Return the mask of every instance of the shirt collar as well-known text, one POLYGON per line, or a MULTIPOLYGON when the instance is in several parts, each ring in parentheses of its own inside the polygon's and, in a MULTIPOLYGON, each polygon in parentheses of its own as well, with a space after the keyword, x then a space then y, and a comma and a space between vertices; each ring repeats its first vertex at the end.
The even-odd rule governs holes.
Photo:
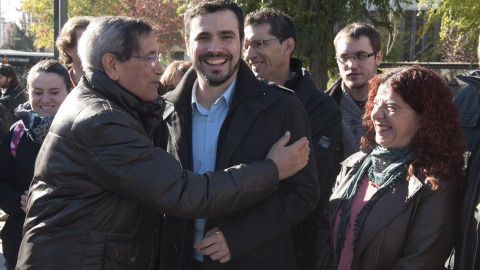
MULTIPOLYGON (((237 75, 230 85, 224 93, 219 97, 215 103, 222 99, 226 100, 227 108, 231 105, 233 99, 233 95, 236 87, 237 77, 237 75)), ((196 91, 198 83, 198 79, 196 79, 193 85, 192 90, 191 101, 191 105, 193 110, 195 110, 196 106, 198 111, 199 110, 198 106, 202 106, 197 102, 196 93, 196 91)))

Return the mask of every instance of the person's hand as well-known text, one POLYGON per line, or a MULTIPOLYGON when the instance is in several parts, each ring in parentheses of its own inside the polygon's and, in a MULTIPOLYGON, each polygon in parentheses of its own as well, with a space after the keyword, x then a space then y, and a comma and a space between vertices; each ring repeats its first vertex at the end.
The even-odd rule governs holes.
POLYGON ((200 249, 201 254, 208 256, 213 260, 217 260, 222 263, 227 263, 230 259, 230 251, 227 243, 223 234, 217 226, 207 232, 202 240, 193 245, 196 249, 200 249))
POLYGON ((294 143, 289 146, 285 146, 290 139, 290 133, 288 130, 271 148, 267 156, 267 159, 272 159, 275 163, 279 171, 279 180, 287 178, 293 175, 305 167, 308 161, 310 149, 308 140, 304 137, 301 138, 294 143))
POLYGON ((20 202, 22 206, 21 205, 21 209, 25 212, 26 212, 27 201, 29 192, 29 190, 25 190, 24 193, 24 195, 21 195, 21 200, 20 202))

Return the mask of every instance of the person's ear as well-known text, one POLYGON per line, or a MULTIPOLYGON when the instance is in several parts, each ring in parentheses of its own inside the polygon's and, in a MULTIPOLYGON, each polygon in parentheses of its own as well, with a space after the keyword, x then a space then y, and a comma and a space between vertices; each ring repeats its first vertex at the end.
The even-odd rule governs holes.
POLYGON ((11 83, 11 82, 13 78, 11 77, 7 77, 7 82, 10 83, 11 83))
POLYGON ((291 57, 292 53, 293 54, 295 47, 295 42, 293 38, 291 37, 283 41, 284 45, 285 43, 285 48, 284 52, 285 56, 291 57))
POLYGON ((118 62, 117 58, 114 54, 110 53, 106 53, 102 58, 102 64, 105 71, 107 75, 111 79, 115 81, 117 81, 119 77, 119 73, 117 69, 118 62))
POLYGON ((75 49, 76 48, 66 48, 65 51, 65 53, 71 57, 72 57, 73 52, 71 51, 75 49))
POLYGON ((383 57, 383 53, 381 50, 377 52, 376 57, 376 66, 378 67, 381 63, 383 57))
POLYGON ((192 60, 192 55, 190 55, 190 48, 189 41, 186 37, 185 39, 185 43, 187 54, 192 60))

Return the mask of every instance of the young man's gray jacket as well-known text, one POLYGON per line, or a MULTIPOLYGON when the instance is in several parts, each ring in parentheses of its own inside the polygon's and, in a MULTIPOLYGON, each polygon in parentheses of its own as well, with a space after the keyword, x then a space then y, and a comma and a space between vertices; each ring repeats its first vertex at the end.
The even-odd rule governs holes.
POLYGON ((480 69, 456 76, 457 78, 469 84, 461 90, 455 98, 455 102, 459 109, 459 115, 466 141, 467 152, 466 157, 467 166, 463 190, 463 200, 461 216, 461 226, 458 231, 459 235, 455 250, 455 254, 454 269, 462 270, 465 269, 480 269, 480 240, 479 236, 480 212, 480 92, 480 69))
POLYGON ((17 269, 153 269, 157 250, 161 213, 192 218, 224 214, 264 199, 278 187, 278 171, 272 160, 265 160, 215 173, 200 175, 183 170, 177 160, 162 149, 154 146, 151 138, 152 130, 161 118, 162 108, 159 104, 144 102, 112 81, 103 72, 95 72, 88 80, 85 76, 78 86, 67 97, 58 111, 36 160, 34 177, 31 185, 24 230, 24 235, 19 254, 17 269))
MULTIPOLYGON (((260 269, 297 270, 291 230, 316 206, 320 196, 313 153, 311 150, 309 161, 306 167, 293 176, 280 182, 279 190, 265 200, 248 208, 207 219, 204 232, 218 226, 227 241, 232 260, 223 264, 204 256, 204 270, 221 269, 260 269)), ((234 164, 243 163, 264 158, 273 144, 287 131, 291 132, 291 142, 305 136, 311 141, 310 125, 307 114, 293 92, 277 85, 258 80, 245 62, 241 61, 237 77, 236 89, 228 113, 219 133, 216 160, 216 170, 221 170, 234 164)), ((192 168, 192 119, 191 94, 193 85, 197 77, 195 70, 191 68, 174 91, 166 94, 167 104, 164 115, 164 124, 158 137, 161 139, 170 134, 168 141, 160 139, 160 144, 180 160, 184 168, 192 168)), ((161 269, 190 269, 192 260, 194 224, 193 220, 184 219, 166 216, 161 239, 161 269)))

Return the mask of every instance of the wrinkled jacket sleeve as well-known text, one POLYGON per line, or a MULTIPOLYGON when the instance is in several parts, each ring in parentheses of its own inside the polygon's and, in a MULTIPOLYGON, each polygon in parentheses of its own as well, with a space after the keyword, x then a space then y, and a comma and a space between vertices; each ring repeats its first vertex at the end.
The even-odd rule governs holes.
POLYGON ((457 198, 457 190, 450 181, 441 181, 440 179, 438 190, 433 190, 428 186, 422 195, 415 217, 411 225, 406 245, 403 252, 404 256, 390 269, 394 270, 437 269, 443 269, 445 262, 450 254, 454 244, 454 234, 458 224, 459 216, 459 210, 457 198))
MULTIPOLYGON (((313 155, 312 147, 310 144, 310 154, 308 164, 303 169, 293 176, 280 182, 279 190, 266 200, 259 203, 250 209, 246 214, 224 221, 217 225, 224 235, 229 247, 232 260, 238 259, 250 252, 266 244, 287 233, 314 209, 320 197, 320 190, 316 174, 315 159, 313 155)), ((305 111, 297 99, 293 97, 289 102, 285 108, 285 130, 291 131, 292 136, 290 141, 294 142, 305 135, 311 142, 311 134, 310 125, 305 111)))
POLYGON ((169 154, 160 148, 155 147, 138 123, 120 113, 110 112, 104 112, 95 116, 89 128, 87 143, 85 150, 91 179, 106 189, 126 198, 146 205, 159 212, 174 216, 189 218, 202 218, 212 215, 219 215, 245 207, 264 199, 278 188, 278 169, 272 160, 265 160, 251 163, 247 165, 239 165, 222 171, 200 175, 187 171, 183 171, 179 163, 169 154))

